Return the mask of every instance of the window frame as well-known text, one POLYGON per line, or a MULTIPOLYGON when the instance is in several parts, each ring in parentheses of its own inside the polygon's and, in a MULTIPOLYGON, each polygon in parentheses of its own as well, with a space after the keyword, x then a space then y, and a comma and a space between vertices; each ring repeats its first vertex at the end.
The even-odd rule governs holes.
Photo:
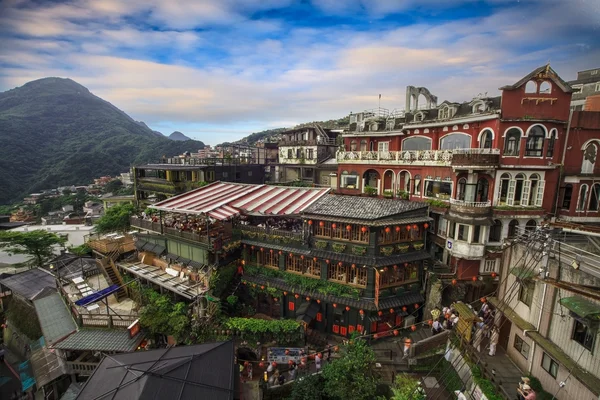
POLYGON ((520 157, 520 146, 521 142, 522 134, 520 130, 516 128, 510 128, 506 133, 504 140, 504 144, 503 155, 505 157, 520 157))
POLYGON ((533 125, 530 129, 528 133, 527 138, 525 145, 525 157, 534 157, 538 158, 543 156, 544 143, 545 139, 545 132, 544 128, 540 125, 533 125))
POLYGON ((519 335, 515 334, 514 337, 513 344, 513 348, 517 350, 527 361, 528 359, 531 346, 522 338, 519 335), (525 345, 526 346, 526 350, 524 350, 525 345))
POLYGON ((535 291, 535 286, 536 286, 534 281, 529 279, 525 279, 520 282, 519 293, 518 300, 522 303, 529 307, 531 307, 533 303, 533 299, 535 291))
POLYGON ((549 355, 545 352, 543 352, 543 354, 541 362, 541 367, 551 376, 556 379, 559 371, 560 364, 556 361, 549 355), (547 368, 545 365, 547 359, 547 368), (554 370, 553 368, 554 365, 554 370))
POLYGON ((587 350, 593 353, 595 345, 595 341, 596 333, 591 327, 582 322, 578 319, 574 317, 574 321, 570 339, 578 343, 582 346, 587 350), (585 333, 583 339, 579 339, 575 338, 576 329, 579 324, 585 329, 585 333), (589 338, 590 342, 588 344, 587 341, 589 338))

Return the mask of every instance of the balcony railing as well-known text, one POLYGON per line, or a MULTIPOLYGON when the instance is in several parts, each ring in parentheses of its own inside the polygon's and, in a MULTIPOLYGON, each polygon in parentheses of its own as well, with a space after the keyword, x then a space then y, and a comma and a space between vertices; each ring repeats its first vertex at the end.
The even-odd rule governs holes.
POLYGON ((163 233, 168 236, 179 237, 177 238, 182 238, 193 241, 202 243, 209 244, 209 238, 205 235, 193 232, 187 231, 181 231, 178 229, 166 227, 163 227, 163 233))
POLYGON ((71 361, 67 361, 67 364, 70 374, 77 374, 87 376, 91 375, 94 371, 98 365, 98 363, 86 362, 71 361))
POLYGON ((144 220, 140 218, 135 217, 131 217, 130 220, 130 225, 133 227, 156 232, 160 233, 161 231, 161 226, 160 222, 153 222, 148 220, 144 220))
POLYGON ((499 149, 486 149, 474 148, 472 149, 438 150, 415 150, 393 151, 338 151, 336 157, 339 162, 344 163, 367 164, 386 164, 409 165, 440 165, 445 166, 458 164, 462 165, 497 164, 499 161, 499 149))
POLYGON ((476 148, 472 149, 461 149, 453 150, 453 154, 452 165, 456 167, 461 166, 480 166, 493 167, 499 165, 500 157, 500 153, 499 149, 487 149, 476 148))
POLYGON ((491 201, 489 200, 485 202, 474 202, 455 199, 450 198, 450 204, 453 205, 468 207, 479 208, 484 208, 491 207, 491 201))
POLYGON ((303 237, 302 232, 294 232, 283 230, 276 229, 272 228, 265 228, 256 226, 246 225, 242 225, 238 228, 243 232, 254 232, 252 233, 271 235, 284 237, 292 239, 298 241, 302 241, 303 237))

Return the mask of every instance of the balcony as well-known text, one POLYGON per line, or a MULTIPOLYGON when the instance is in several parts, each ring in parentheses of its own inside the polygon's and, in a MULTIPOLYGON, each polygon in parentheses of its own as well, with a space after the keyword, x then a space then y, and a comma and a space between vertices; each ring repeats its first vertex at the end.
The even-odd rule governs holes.
POLYGON ((268 244, 280 243, 281 244, 303 244, 303 232, 296 232, 272 228, 267 227, 267 228, 249 225, 240 225, 239 228, 244 239, 254 240, 268 244))
POLYGON ((451 255, 455 257, 466 259, 479 259, 485 257, 485 245, 476 243, 469 243, 465 241, 453 240, 452 243, 451 255))
POLYGON ((494 168, 499 166, 500 160, 500 153, 499 149, 484 149, 476 148, 474 149, 461 149, 453 150, 452 162, 451 163, 453 167, 464 168, 470 167, 487 168, 494 168))
POLYGON ((455 199, 450 199, 450 212, 455 213, 464 214, 468 214, 471 216, 480 216, 482 217, 491 215, 491 201, 489 200, 485 202, 477 202, 467 201, 455 199))
POLYGON ((159 178, 147 177, 137 178, 136 186, 138 190, 140 190, 170 194, 177 194, 182 191, 174 182, 159 178))
MULTIPOLYGON (((209 240, 208 236, 202 234, 189 231, 183 231, 165 226, 161 227, 161 223, 143 219, 136 217, 130 217, 130 223, 131 227, 163 234, 167 236, 186 239, 192 241, 207 244, 209 244, 209 240)), ((224 239, 228 239, 225 236, 224 239)))
POLYGON ((474 149, 436 150, 416 150, 394 151, 338 151, 336 155, 338 163, 343 164, 396 165, 414 165, 468 167, 487 167, 492 168, 498 166, 500 157, 499 149, 482 149, 476 148, 474 149))
POLYGON ((130 224, 132 228, 136 228, 148 231, 152 231, 154 232, 161 233, 161 226, 160 222, 153 222, 149 220, 145 220, 137 217, 130 217, 130 224))
POLYGON ((67 361, 68 370, 70 374, 75 374, 83 376, 90 376, 95 370, 99 363, 95 362, 87 362, 71 361, 67 361))

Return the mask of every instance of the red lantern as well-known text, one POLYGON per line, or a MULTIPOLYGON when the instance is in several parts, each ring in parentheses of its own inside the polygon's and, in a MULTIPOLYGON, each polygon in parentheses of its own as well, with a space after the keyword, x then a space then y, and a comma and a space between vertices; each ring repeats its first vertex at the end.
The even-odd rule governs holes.
POLYGON ((308 225, 311 226, 312 226, 313 222, 312 220, 308 220, 308 225))
POLYGON ((300 257, 303 261, 304 259, 304 255, 301 255, 300 257))
POLYGON ((374 334, 373 337, 375 339, 379 338, 378 337, 378 334, 374 334))
POLYGON ((378 315, 381 316, 383 315, 383 313, 380 309, 380 311, 378 311, 378 315))
POLYGON ((432 326, 433 322, 433 320, 428 320, 428 325, 431 326, 432 326))
POLYGON ((310 301, 310 297, 307 296, 306 299, 306 301, 310 301))
POLYGON ((321 302, 321 300, 318 299, 317 302, 319 305, 321 302))
POLYGON ((356 268, 356 265, 354 264, 352 264, 351 268, 354 269, 356 268))
POLYGON ((409 265, 406 261, 404 264, 405 268, 406 267, 409 265))
POLYGON ((342 262, 338 262, 338 266, 342 267, 341 266, 344 264, 342 262))
POLYGON ((430 226, 429 225, 428 223, 424 223, 423 227, 425 228, 423 229, 426 229, 430 226))
POLYGON ((264 284, 262 287, 261 285, 261 290, 264 290, 265 288, 264 284))
POLYGON ((366 233, 367 231, 367 229, 364 225, 361 229, 362 234, 363 233, 366 233))
POLYGON ((289 349, 285 349, 285 355, 289 355, 290 351, 289 349))
POLYGON ((393 334, 396 336, 398 336, 399 332, 398 330, 393 330, 393 334))
POLYGON ((286 295, 289 293, 286 291, 284 291, 283 294, 286 295))
POLYGON ((412 324, 411 329, 413 332, 416 331, 417 328, 414 324, 413 326, 412 324))
POLYGON ((245 365, 247 367, 249 364, 248 360, 247 362, 246 360, 244 363, 244 367, 245 365))
POLYGON ((281 250, 277 253, 280 255, 282 255, 282 251, 281 250))
POLYGON ((273 249, 270 249, 269 251, 272 255, 274 251, 273 250, 273 249))
POLYGON ((262 252, 264 252, 264 248, 261 247, 260 250, 262 252))
POLYGON ((497 276, 498 275, 494 272, 492 272, 491 275, 492 278, 496 278, 497 276))
POLYGON ((252 244, 251 249, 254 250, 255 248, 254 244, 253 246, 252 244))
POLYGON ((323 358, 322 353, 318 353, 317 356, 322 359, 323 358))
POLYGON ((317 257, 314 257, 313 260, 315 262, 317 262, 317 257))
POLYGON ((293 253, 289 253, 289 257, 293 257, 293 253))
POLYGON ((271 364, 274 368, 277 367, 277 362, 272 362, 272 364, 271 364))
POLYGON ((336 308, 337 308, 337 304, 335 303, 333 303, 333 307, 336 308))
POLYGON ((409 232, 411 230, 411 226, 409 225, 407 225, 406 228, 409 232))
POLYGON ((402 309, 403 312, 406 312, 407 311, 407 307, 405 306, 403 306, 402 309))
POLYGON ((364 310, 360 309, 359 312, 360 315, 364 315, 364 310))
POLYGON ((295 298, 298 299, 300 297, 299 294, 295 294, 295 298))
POLYGON ((415 223, 413 226, 413 229, 417 230, 418 228, 418 227, 415 223))
POLYGON ((337 228, 337 226, 334 222, 332 225, 332 229, 336 230, 335 229, 337 228))
POLYGON ((264 362, 260 362, 259 364, 259 368, 264 368, 264 362))
POLYGON ((245 260, 242 260, 241 263, 243 265, 245 265, 245 260))
POLYGON ((390 314, 393 314, 394 313, 394 309, 392 308, 389 309, 390 314))
POLYGON ((397 231, 395 232, 400 232, 401 229, 400 226, 396 226, 395 230, 397 231))
POLYGON ((324 222, 322 221, 320 221, 319 224, 320 227, 324 227, 324 222))
POLYGON ((385 230, 386 233, 390 233, 391 229, 388 227, 386 227, 385 230))
POLYGON ((473 276, 472 279, 473 282, 477 281, 477 276, 473 276))
POLYGON ((336 346, 333 348, 334 352, 338 352, 339 350, 339 346, 336 346))
POLYGON ((419 304, 417 303, 415 303, 414 306, 415 309, 418 309, 419 308, 419 304))
POLYGON ((347 225, 346 228, 347 231, 351 231, 352 228, 351 225, 347 225))
POLYGON ((326 263, 329 264, 330 262, 330 260, 326 260, 326 263))
POLYGON ((398 270, 398 265, 395 265, 393 266, 394 270, 398 270))
POLYGON ((481 303, 484 303, 488 300, 484 297, 483 297, 480 299, 481 303))
POLYGON ((345 309, 348 313, 350 311, 350 307, 348 306, 346 306, 345 309))
POLYGON ((451 285, 456 285, 457 284, 457 280, 456 279, 452 279, 451 283, 453 284, 451 285))

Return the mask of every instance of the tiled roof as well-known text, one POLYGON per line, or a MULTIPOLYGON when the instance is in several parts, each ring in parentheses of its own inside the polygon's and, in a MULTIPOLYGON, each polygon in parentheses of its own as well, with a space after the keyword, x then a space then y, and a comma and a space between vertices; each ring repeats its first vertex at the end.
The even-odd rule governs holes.
POLYGON ((403 224, 416 224, 433 221, 433 219, 425 215, 418 217, 403 218, 401 214, 398 218, 391 219, 389 218, 377 220, 367 220, 352 218, 348 218, 332 216, 320 215, 311 215, 305 213, 305 217, 308 218, 312 217, 317 218, 321 220, 334 222, 338 223, 363 224, 371 227, 392 225, 403 224))
POLYGON ((51 345, 60 340, 66 337, 78 329, 72 317, 60 295, 56 292, 41 298, 37 299, 33 301, 44 338, 47 344, 51 345))
POLYGON ((36 294, 45 288, 56 288, 56 285, 54 276, 42 269, 35 268, 11 276, 11 277, 0 280, 0 284, 5 286, 15 293, 29 300, 32 300, 36 294))
POLYGON ((250 246, 254 245, 255 247, 259 248, 261 247, 269 249, 280 250, 286 253, 291 253, 303 255, 308 255, 312 252, 308 249, 302 249, 271 243, 267 243, 263 242, 247 240, 248 239, 242 239, 242 242, 250 246))
POLYGON ((402 200, 382 199, 370 197, 366 197, 335 195, 325 196, 321 198, 305 210, 305 214, 314 215, 322 215, 334 217, 341 217, 364 220, 372 220, 395 216, 409 212, 422 209, 425 216, 429 205, 419 202, 414 202, 402 200))
POLYGON ((422 303, 425 301, 424 297, 420 293, 414 292, 407 292, 409 293, 404 293, 397 296, 389 297, 384 298, 380 300, 379 305, 380 308, 383 309, 399 307, 407 305, 411 305, 417 303, 422 303))
POLYGON ((310 256, 322 259, 326 259, 361 265, 374 266, 379 267, 388 266, 410 262, 425 260, 431 258, 427 252, 423 251, 416 251, 388 256, 378 257, 367 257, 344 253, 338 253, 324 250, 312 249, 310 252, 310 256))
POLYGON ((77 350, 123 352, 129 352, 135 350, 136 348, 143 339, 142 333, 138 333, 135 337, 130 338, 129 331, 124 329, 89 329, 85 328, 71 335, 62 341, 54 345, 55 348, 67 350, 77 350))
POLYGON ((49 383, 67 373, 67 369, 64 361, 56 354, 46 347, 44 346, 32 352, 30 360, 37 387, 41 387, 49 383))

